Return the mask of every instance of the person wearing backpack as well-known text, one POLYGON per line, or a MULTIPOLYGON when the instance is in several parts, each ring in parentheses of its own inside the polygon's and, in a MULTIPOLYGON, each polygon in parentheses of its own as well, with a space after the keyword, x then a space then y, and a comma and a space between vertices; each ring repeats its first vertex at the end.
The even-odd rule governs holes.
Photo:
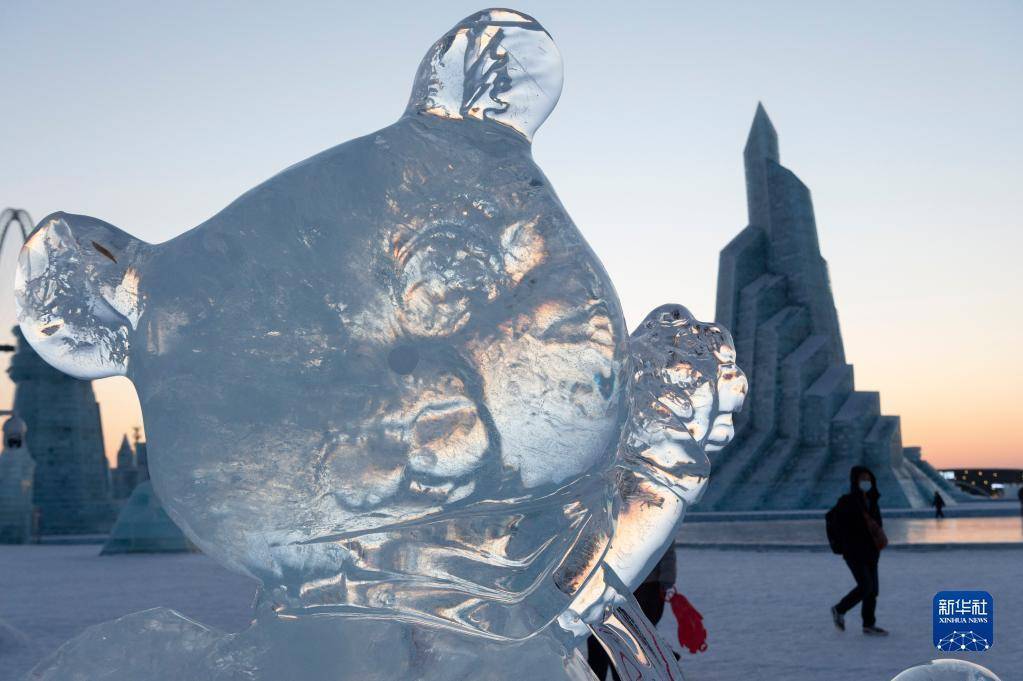
POLYGON ((880 496, 874 474, 865 466, 853 466, 850 472, 850 492, 842 496, 826 518, 829 541, 834 551, 842 555, 856 582, 856 586, 830 609, 834 623, 840 631, 845 631, 845 614, 860 602, 864 635, 877 636, 886 636, 889 632, 877 626, 875 617, 876 603, 879 591, 878 564, 880 553, 888 542, 883 529, 883 523, 878 501, 880 496))

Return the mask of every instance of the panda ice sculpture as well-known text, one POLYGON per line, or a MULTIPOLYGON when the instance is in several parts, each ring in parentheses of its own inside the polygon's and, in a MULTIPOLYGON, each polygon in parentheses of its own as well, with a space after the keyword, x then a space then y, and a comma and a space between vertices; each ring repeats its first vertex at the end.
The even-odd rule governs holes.
POLYGON ((109 671, 123 678, 230 678, 291 678, 372 679, 522 678, 526 658, 537 665, 534 678, 590 678, 572 640, 592 628, 618 660, 652 678, 681 678, 628 594, 670 543, 686 507, 696 501, 710 471, 705 451, 726 444, 747 388, 725 329, 696 321, 681 306, 661 306, 629 338, 613 285, 531 157, 531 138, 561 95, 562 65, 552 38, 533 18, 511 10, 491 9, 467 17, 433 45, 420 66, 406 113, 395 124, 300 162, 242 196, 207 222, 163 244, 151 245, 95 218, 59 213, 45 218, 21 251, 16 286, 19 320, 27 341, 53 366, 82 379, 125 374, 136 386, 145 419, 153 484, 170 515, 204 553, 260 582, 256 623, 242 634, 221 635, 170 611, 141 612, 82 635, 37 669, 37 678, 68 679, 94 646, 158 647, 145 663, 112 654, 109 671))

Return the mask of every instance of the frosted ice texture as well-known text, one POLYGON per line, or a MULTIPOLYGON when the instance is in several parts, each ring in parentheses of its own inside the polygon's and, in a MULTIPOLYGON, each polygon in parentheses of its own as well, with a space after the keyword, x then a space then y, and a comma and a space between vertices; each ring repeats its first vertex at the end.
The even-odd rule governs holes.
POLYGON ((201 625, 168 608, 154 608, 91 627, 49 657, 28 675, 28 681, 83 681, 95 679, 126 681, 293 681, 416 681, 430 679, 449 681, 508 681, 537 680, 592 681, 594 677, 579 651, 565 648, 552 636, 536 636, 522 642, 501 642, 478 638, 467 640, 462 634, 439 628, 414 628, 397 621, 368 618, 260 618, 249 629, 233 635, 201 625))
MULTIPOLYGON (((242 196, 207 222, 163 244, 149 245, 98 219, 61 213, 45 218, 22 250, 16 284, 19 319, 26 338, 49 363, 81 379, 124 374, 134 382, 145 417, 153 484, 171 517, 206 554, 260 582, 258 632, 294 619, 343 629, 353 642, 376 626, 420 642, 427 637, 475 636, 480 656, 523 639, 547 646, 563 667, 576 657, 553 620, 577 634, 608 619, 640 613, 628 593, 668 544, 686 507, 697 499, 710 470, 704 451, 731 438, 730 413, 740 407, 746 388, 726 331, 695 321, 683 307, 665 306, 652 313, 630 341, 613 285, 531 156, 530 140, 561 95, 561 60, 550 36, 534 19, 510 10, 486 10, 465 19, 434 44, 419 67, 407 111, 398 123, 300 162, 242 196)), ((608 625, 620 646, 642 649, 642 631, 608 625)), ((258 655, 268 636, 249 632, 247 656, 258 655)))

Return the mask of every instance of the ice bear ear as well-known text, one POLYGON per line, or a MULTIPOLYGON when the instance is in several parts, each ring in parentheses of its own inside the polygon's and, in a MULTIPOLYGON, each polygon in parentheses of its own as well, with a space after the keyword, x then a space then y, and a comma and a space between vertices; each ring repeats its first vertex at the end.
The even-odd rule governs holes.
POLYGON ((433 45, 419 67, 406 113, 433 115, 455 120, 474 119, 498 123, 514 129, 529 140, 554 108, 560 96, 563 82, 563 67, 560 54, 548 32, 533 17, 508 9, 487 9, 472 15, 460 22, 433 45))
POLYGON ((142 313, 144 301, 139 291, 140 278, 139 265, 149 245, 106 223, 90 217, 56 213, 44 219, 26 241, 20 253, 15 284, 16 307, 19 324, 26 339, 42 358, 57 369, 82 380, 127 374, 132 334, 142 313))

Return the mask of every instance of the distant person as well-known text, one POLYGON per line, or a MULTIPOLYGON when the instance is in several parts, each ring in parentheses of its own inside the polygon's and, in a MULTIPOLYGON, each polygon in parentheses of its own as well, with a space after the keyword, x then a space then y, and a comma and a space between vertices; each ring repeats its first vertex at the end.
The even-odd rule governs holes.
POLYGON ((841 631, 845 631, 845 614, 861 601, 862 629, 864 634, 872 636, 886 636, 889 632, 876 626, 875 611, 879 591, 878 564, 880 553, 887 543, 878 501, 880 496, 874 474, 865 466, 853 466, 850 472, 850 492, 839 499, 835 507, 828 514, 828 534, 834 550, 840 551, 856 582, 856 586, 837 604, 830 609, 835 626, 841 631))
MULTIPOLYGON (((673 592, 677 576, 676 554, 674 547, 670 547, 639 587, 635 590, 634 595, 643 612, 652 624, 656 625, 662 618, 667 598, 673 592)), ((611 664, 606 652, 594 636, 590 636, 587 642, 587 656, 589 665, 597 678, 604 681, 609 667, 614 681, 620 681, 620 678, 611 664)))
POLYGON ((932 505, 935 509, 935 518, 940 519, 945 517, 943 511, 945 505, 945 501, 938 491, 935 491, 934 496, 932 501, 932 505))
POLYGON ((1017 496, 1020 502, 1021 507, 1020 512, 1021 510, 1021 516, 1023 516, 1023 485, 1021 485, 1017 493, 1017 496))

